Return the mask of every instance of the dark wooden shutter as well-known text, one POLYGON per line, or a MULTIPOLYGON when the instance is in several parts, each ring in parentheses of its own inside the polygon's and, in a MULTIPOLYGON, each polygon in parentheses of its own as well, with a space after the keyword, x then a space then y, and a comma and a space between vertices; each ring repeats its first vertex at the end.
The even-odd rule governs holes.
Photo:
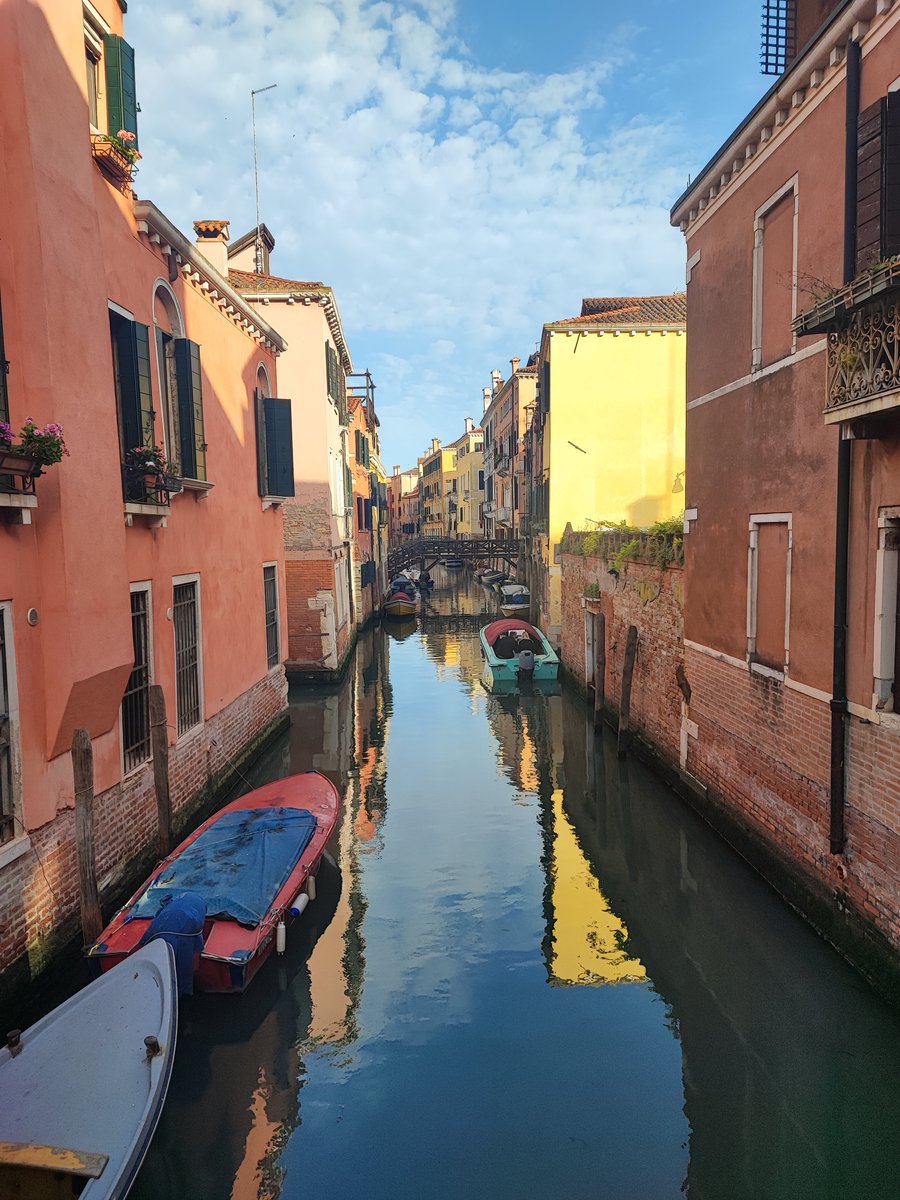
POLYGON ((265 397, 263 401, 265 416, 266 461, 269 495, 281 497, 291 497, 295 495, 292 436, 292 417, 290 400, 271 397, 265 397))
POLYGON ((179 428, 182 476, 191 479, 206 480, 206 446, 204 435, 200 356, 200 348, 196 343, 184 338, 176 338, 174 342, 176 377, 178 394, 179 428))
POLYGON ((2 303, 0 303, 0 420, 9 421, 8 391, 7 376, 9 369, 9 363, 6 357, 3 333, 2 312, 2 303))
MULTIPOLYGON (((108 132, 115 135, 121 128, 137 135, 137 107, 133 48, 119 36, 111 34, 104 36, 104 55, 107 96, 108 132)), ((136 139, 133 147, 139 147, 136 139)))
POLYGON ((545 361, 540 368, 539 386, 540 396, 540 410, 545 413, 549 411, 550 405, 550 366, 549 361, 545 361))
POLYGON ((857 169, 856 274, 861 274, 877 263, 900 253, 900 93, 890 93, 863 111, 858 120, 857 169))
POLYGON ((258 495, 263 496, 269 495, 268 481, 265 414, 264 407, 264 397, 260 390, 256 389, 254 393, 255 407, 255 417, 257 457, 258 495))
POLYGON ((364 528, 364 514, 363 501, 361 497, 357 496, 356 501, 357 529, 361 532, 364 528))
MULTIPOLYGON (((141 403, 136 331, 136 323, 110 310, 110 327, 117 370, 116 386, 121 440, 123 454, 129 450, 145 445, 141 403)), ((146 336, 147 326, 141 326, 146 336)))
POLYGON ((134 321, 133 326, 135 353, 137 396, 141 436, 136 445, 154 446, 155 442, 154 414, 150 367, 149 327, 134 321))

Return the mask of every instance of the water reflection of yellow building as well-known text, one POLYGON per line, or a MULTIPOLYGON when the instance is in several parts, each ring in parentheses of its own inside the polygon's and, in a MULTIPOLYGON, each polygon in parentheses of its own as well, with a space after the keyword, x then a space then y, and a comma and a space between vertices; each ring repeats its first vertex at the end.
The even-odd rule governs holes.
POLYGON ((606 984, 643 980, 647 973, 640 961, 630 956, 626 948, 627 928, 611 909, 581 847, 576 833, 564 809, 563 790, 555 789, 551 802, 552 815, 548 944, 548 970, 553 981, 563 984, 606 984))

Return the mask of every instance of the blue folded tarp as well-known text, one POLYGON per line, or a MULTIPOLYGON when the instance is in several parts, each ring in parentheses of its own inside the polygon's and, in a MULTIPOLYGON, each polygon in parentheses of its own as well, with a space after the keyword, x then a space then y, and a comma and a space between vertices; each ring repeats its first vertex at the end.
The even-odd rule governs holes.
POLYGON ((260 923, 308 844, 316 828, 316 817, 307 810, 265 807, 227 812, 165 868, 133 907, 129 918, 154 918, 167 898, 186 890, 197 893, 205 900, 208 917, 225 917, 252 928, 260 923))
POLYGON ((204 945, 203 929, 206 916, 206 905, 203 897, 195 892, 185 892, 169 893, 163 898, 161 907, 140 940, 140 946, 159 938, 168 943, 174 951, 178 989, 180 995, 193 995, 193 979, 195 958, 202 953, 204 945))

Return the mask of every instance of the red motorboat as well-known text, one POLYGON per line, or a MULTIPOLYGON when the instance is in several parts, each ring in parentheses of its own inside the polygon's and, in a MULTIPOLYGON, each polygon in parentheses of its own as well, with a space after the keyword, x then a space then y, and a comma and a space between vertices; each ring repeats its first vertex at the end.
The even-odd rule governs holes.
MULTIPOLYGON (((193 988, 210 992, 242 992, 285 936, 285 925, 300 914, 315 894, 315 877, 326 845, 336 825, 341 798, 335 786, 319 772, 307 772, 273 782, 228 804, 199 826, 156 870, 120 910, 87 953, 106 971, 137 949, 155 921, 154 936, 164 912, 175 911, 183 897, 201 898, 207 910, 202 930, 203 952, 193 958, 193 988)), ((176 949, 176 959, 194 933, 200 946, 200 931, 174 928, 160 932, 176 949)))

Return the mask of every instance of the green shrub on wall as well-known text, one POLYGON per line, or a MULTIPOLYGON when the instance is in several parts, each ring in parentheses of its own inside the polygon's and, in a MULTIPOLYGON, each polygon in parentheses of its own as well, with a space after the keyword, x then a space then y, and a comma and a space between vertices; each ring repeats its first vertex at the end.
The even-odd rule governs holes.
POLYGON ((561 552, 586 557, 599 557, 605 559, 614 572, 619 573, 629 561, 640 562, 662 568, 683 565, 684 557, 683 538, 683 515, 663 520, 643 529, 628 525, 624 522, 598 521, 596 531, 575 531, 567 527, 561 543, 561 552))

